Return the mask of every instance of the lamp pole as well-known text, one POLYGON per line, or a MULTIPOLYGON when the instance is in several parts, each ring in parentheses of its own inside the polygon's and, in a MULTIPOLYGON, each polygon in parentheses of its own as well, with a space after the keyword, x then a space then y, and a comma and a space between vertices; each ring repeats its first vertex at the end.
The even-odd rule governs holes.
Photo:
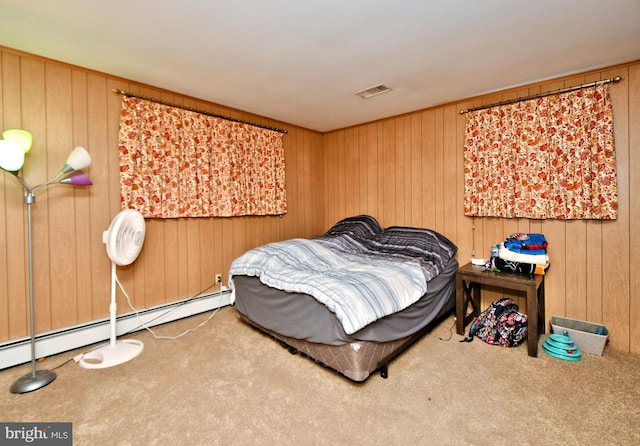
POLYGON ((24 393, 36 390, 49 384, 56 378, 56 374, 51 370, 36 370, 35 341, 34 293, 33 290, 33 262, 32 229, 32 205, 35 201, 35 196, 33 191, 29 190, 21 180, 22 185, 25 189, 24 201, 27 206, 28 258, 28 276, 29 298, 30 324, 31 373, 25 375, 14 382, 11 388, 11 393, 24 393))
POLYGON ((24 154, 31 148, 32 136, 29 132, 18 129, 6 130, 2 135, 5 139, 0 141, 2 150, 0 150, 0 168, 13 174, 24 190, 24 202, 27 206, 28 261, 28 281, 30 328, 31 372, 17 379, 11 387, 11 393, 24 393, 36 390, 49 384, 56 378, 56 374, 51 370, 36 370, 34 301, 33 266, 32 206, 35 202, 35 192, 52 184, 67 184, 77 186, 89 186, 93 184, 86 174, 80 170, 90 165, 91 157, 83 147, 78 146, 69 155, 64 166, 56 176, 47 182, 31 188, 19 173, 24 163, 24 154))

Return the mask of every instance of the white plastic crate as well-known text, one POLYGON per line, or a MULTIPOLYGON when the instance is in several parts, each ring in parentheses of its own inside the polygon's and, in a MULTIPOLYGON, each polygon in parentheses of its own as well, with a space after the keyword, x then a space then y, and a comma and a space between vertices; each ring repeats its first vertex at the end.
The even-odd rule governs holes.
POLYGON ((551 325, 553 333, 562 334, 566 331, 568 336, 572 338, 581 352, 602 355, 605 346, 608 339, 609 331, 602 325, 563 317, 553 316, 551 319, 551 325))

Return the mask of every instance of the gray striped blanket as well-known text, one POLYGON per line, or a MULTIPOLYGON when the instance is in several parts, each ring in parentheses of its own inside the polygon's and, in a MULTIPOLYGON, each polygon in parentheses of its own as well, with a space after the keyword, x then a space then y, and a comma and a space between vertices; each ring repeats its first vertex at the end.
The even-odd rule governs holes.
POLYGON ((272 243, 248 251, 233 262, 229 273, 231 278, 235 275, 259 276, 261 282, 271 287, 291 292, 305 293, 314 297, 334 312, 347 334, 352 334, 378 319, 404 309, 419 299, 427 291, 427 280, 424 267, 419 260, 408 258, 364 255, 331 248, 324 240, 293 239, 272 243))

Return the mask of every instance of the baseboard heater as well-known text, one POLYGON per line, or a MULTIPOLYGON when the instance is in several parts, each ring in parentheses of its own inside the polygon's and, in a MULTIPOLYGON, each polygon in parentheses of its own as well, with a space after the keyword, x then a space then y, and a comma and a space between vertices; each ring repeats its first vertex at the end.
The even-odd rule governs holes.
MULTIPOLYGON (((118 336, 141 330, 144 326, 151 327, 170 322, 226 306, 231 303, 231 291, 225 288, 221 291, 199 296, 135 312, 124 314, 117 317, 117 332, 118 336)), ((43 358, 104 341, 110 339, 110 318, 106 318, 50 332, 36 335, 35 340, 35 348, 36 358, 43 358)), ((0 344, 0 370, 31 361, 31 353, 30 338, 27 337, 0 344)))

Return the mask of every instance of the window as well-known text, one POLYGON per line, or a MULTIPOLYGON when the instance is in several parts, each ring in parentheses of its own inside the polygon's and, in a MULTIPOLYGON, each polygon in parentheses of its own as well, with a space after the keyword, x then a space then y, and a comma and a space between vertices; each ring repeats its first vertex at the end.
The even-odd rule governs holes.
POLYGON ((145 218, 220 217, 251 215, 278 215, 286 213, 285 166, 281 132, 216 117, 135 97, 124 97, 122 108, 119 139, 121 192, 122 207, 137 209, 145 218))
POLYGON ((465 184, 464 215, 513 218, 521 217, 537 219, 616 219, 618 207, 616 166, 613 131, 613 117, 607 84, 475 111, 467 113, 464 150, 465 184))

